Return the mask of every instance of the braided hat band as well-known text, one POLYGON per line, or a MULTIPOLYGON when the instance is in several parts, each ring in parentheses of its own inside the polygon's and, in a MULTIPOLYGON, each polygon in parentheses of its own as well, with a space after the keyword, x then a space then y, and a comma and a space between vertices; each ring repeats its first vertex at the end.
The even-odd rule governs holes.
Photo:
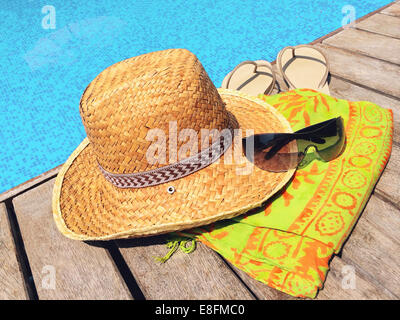
POLYGON ((142 172, 123 174, 115 174, 107 171, 98 163, 99 168, 106 179, 108 181, 119 188, 141 188, 153 186, 179 179, 198 171, 208 166, 219 159, 231 145, 234 133, 232 128, 222 130, 222 131, 218 140, 209 147, 196 154, 178 162, 152 170, 142 172))

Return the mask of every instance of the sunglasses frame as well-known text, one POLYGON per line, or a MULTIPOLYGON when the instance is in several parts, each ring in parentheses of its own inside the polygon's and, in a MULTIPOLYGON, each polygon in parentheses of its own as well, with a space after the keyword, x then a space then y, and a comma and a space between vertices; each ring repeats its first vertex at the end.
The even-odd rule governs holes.
POLYGON ((257 150, 264 150, 270 147, 272 148, 266 153, 265 157, 266 161, 272 158, 286 145, 294 140, 310 142, 300 150, 296 151, 300 159, 298 162, 296 168, 301 163, 310 147, 314 147, 319 158, 324 161, 330 161, 334 159, 342 153, 345 143, 345 134, 343 118, 339 116, 335 118, 312 125, 299 130, 293 133, 270 133, 256 134, 242 139, 243 152, 248 160, 254 163, 254 155, 257 150), (249 156, 246 148, 253 138, 253 146, 254 146, 252 157, 249 156), (328 145, 326 141, 326 137, 334 137, 337 135, 338 139, 333 145, 328 145), (335 147, 338 149, 329 156, 323 155, 331 147, 335 147), (320 148, 326 143, 328 146, 324 149, 320 148), (257 145, 261 146, 258 148, 255 147, 257 145))

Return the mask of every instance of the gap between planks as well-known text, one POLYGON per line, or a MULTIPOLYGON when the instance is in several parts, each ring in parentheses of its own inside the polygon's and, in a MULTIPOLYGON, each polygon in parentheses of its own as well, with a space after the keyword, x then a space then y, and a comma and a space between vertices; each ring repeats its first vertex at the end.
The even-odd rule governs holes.
POLYGON ((391 63, 355 53, 355 52, 341 48, 334 47, 324 44, 315 45, 324 52, 329 60, 331 75, 340 77, 361 85, 379 93, 383 93, 392 98, 398 100, 400 96, 400 82, 395 82, 400 76, 400 67, 391 63))
POLYGON ((387 296, 391 299, 400 299, 400 276, 399 272, 400 258, 398 254, 400 247, 400 239, 397 231, 400 226, 399 210, 372 195, 362 215, 344 246, 340 256, 346 264, 353 266, 366 279, 377 288, 382 287, 382 296, 387 296))
POLYGON ((132 295, 122 278, 105 248, 97 246, 90 246, 85 243, 68 239, 58 231, 53 220, 51 204, 51 198, 54 179, 42 184, 12 199, 27 257, 29 262, 39 299, 132 299, 132 295))
POLYGON ((400 39, 400 18, 395 16, 378 13, 373 15, 362 21, 356 24, 356 29, 361 29, 390 37, 400 39))
POLYGON ((11 231, 11 225, 8 216, 7 208, 4 203, 0 203, 0 281, 1 285, 0 296, 0 300, 22 300, 30 298, 30 293, 27 287, 27 282, 24 276, 18 255, 17 250, 11 231))
POLYGON ((393 4, 393 5, 381 11, 382 15, 383 14, 394 16, 400 17, 400 4, 396 3, 393 4))
POLYGON ((400 40, 362 30, 352 28, 348 28, 323 41, 322 43, 330 46, 344 49, 366 56, 390 63, 399 66, 400 64, 400 40), (385 47, 385 51, 381 49, 385 47))

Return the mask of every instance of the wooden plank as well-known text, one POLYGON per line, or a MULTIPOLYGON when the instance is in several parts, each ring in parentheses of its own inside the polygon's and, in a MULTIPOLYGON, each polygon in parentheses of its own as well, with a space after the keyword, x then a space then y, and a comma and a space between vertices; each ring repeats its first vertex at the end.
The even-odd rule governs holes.
POLYGON ((378 34, 372 33, 357 29, 349 28, 323 41, 324 44, 353 51, 357 53, 384 60, 393 63, 400 64, 400 39, 396 39, 378 34))
POLYGON ((52 216, 51 199, 54 180, 53 179, 13 199, 13 203, 38 294, 39 299, 131 299, 130 293, 105 249, 87 244, 83 242, 68 239, 61 234, 56 227, 52 216))
POLYGON ((351 101, 369 101, 377 104, 382 107, 392 109, 394 118, 394 133, 393 140, 398 143, 400 143, 400 100, 394 99, 384 95, 368 89, 359 86, 347 81, 341 79, 334 76, 332 76, 329 84, 331 95, 337 98, 344 99, 351 101))
MULTIPOLYGON (((387 199, 378 195, 374 194, 371 198, 364 213, 363 217, 369 224, 373 225, 375 229, 391 238, 393 242, 393 244, 398 246, 400 243, 400 210, 391 203, 387 202, 387 199)), ((400 264, 398 267, 400 268, 400 264)))
POLYGON ((400 82, 394 80, 400 78, 400 67, 391 63, 372 58, 349 51, 329 46, 322 44, 318 44, 317 47, 324 51, 330 63, 331 74, 332 74, 373 89, 390 95, 394 97, 400 97, 400 82))
POLYGON ((398 220, 399 210, 377 198, 372 196, 367 206, 342 251, 342 258, 345 263, 354 266, 363 273, 365 279, 372 283, 381 285, 385 288, 398 299, 400 298, 400 244, 397 240, 395 235, 386 226, 392 222, 397 229, 396 234, 400 225, 398 220), (380 213, 384 218, 384 222, 379 216, 380 213))
POLYGON ((326 281, 325 281, 323 289, 319 291, 316 300, 369 300, 396 299, 396 297, 383 287, 377 283, 373 283, 364 275, 362 270, 357 266, 352 265, 345 263, 340 257, 336 256, 330 261, 330 271, 328 272, 326 281), (349 278, 354 275, 354 280, 349 278))
POLYGON ((387 165, 382 175, 375 188, 375 192, 385 197, 391 201, 396 205, 400 206, 400 185, 398 182, 400 175, 400 149, 397 145, 393 145, 392 150, 391 156, 387 165))
POLYGON ((254 297, 250 292, 215 252, 199 242, 196 250, 189 254, 184 253, 179 250, 164 264, 155 261, 155 257, 164 256, 168 250, 163 237, 152 237, 147 238, 116 241, 124 258, 131 270, 146 299, 177 299, 181 300, 192 299, 254 299, 254 297))
MULTIPOLYGON (((360 22, 370 17, 371 16, 376 14, 384 10, 392 5, 391 3, 388 4, 359 18, 354 21, 354 22, 356 25, 360 22)), ((320 43, 324 40, 334 35, 339 32, 340 32, 345 28, 341 27, 337 29, 319 38, 318 38, 308 44, 313 45, 319 43, 320 43)))
POLYGON ((0 289, 0 300, 16 300, 27 299, 28 297, 25 291, 22 273, 21 272, 17 261, 14 242, 11 233, 6 210, 4 203, 0 203, 0 289))
POLYGON ((396 3, 391 6, 381 11, 381 13, 393 16, 400 17, 400 4, 396 3))
POLYGON ((400 18, 398 17, 388 15, 384 14, 376 14, 356 24, 356 28, 383 35, 396 38, 400 38, 400 18))
POLYGON ((61 168, 62 164, 48 171, 43 173, 38 176, 31 179, 19 185, 4 192, 0 194, 0 201, 3 201, 25 191, 26 190, 35 186, 39 184, 43 181, 52 177, 56 176, 61 168))

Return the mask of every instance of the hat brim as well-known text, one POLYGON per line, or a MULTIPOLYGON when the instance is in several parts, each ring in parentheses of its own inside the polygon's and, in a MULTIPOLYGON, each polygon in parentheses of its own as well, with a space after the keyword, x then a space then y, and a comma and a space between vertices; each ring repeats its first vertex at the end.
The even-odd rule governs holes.
MULTIPOLYGON (((78 240, 105 240, 155 235, 205 225, 220 220, 234 217, 261 205, 284 186, 294 174, 295 169, 278 173, 264 171, 253 165, 251 174, 240 174, 240 169, 247 165, 228 164, 221 159, 205 168, 183 178, 164 184, 138 189, 122 189, 113 185, 105 179, 99 169, 89 141, 86 137, 64 164, 56 179, 53 194, 53 214, 57 227, 66 237, 78 240), (167 192, 167 188, 172 185, 176 191, 172 194, 167 192)), ((236 118, 245 135, 245 129, 253 129, 254 133, 273 132, 292 132, 290 125, 284 117, 271 106, 261 100, 233 90, 218 89, 228 111, 236 118)))

